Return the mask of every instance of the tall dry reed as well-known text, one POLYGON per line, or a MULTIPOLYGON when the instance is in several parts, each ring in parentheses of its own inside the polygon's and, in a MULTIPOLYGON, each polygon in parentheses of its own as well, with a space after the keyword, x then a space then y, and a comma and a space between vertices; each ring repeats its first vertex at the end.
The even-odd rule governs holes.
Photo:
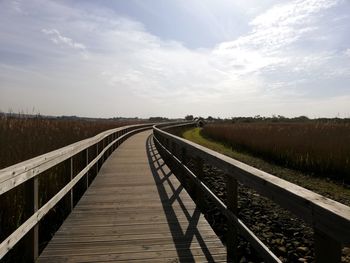
POLYGON ((14 117, 4 115, 0 115, 0 169, 48 152, 70 144, 93 136, 106 130, 130 124, 137 123, 133 121, 93 120, 75 119, 77 120, 61 119, 49 119, 38 116, 29 118, 24 116, 14 117))
POLYGON ((318 176, 326 176, 331 178, 343 180, 348 183, 350 182, 350 123, 326 122, 319 122, 311 122, 289 123, 260 122, 254 123, 211 124, 206 125, 202 131, 203 135, 228 145, 235 149, 248 152, 252 154, 288 167, 308 172, 318 176))

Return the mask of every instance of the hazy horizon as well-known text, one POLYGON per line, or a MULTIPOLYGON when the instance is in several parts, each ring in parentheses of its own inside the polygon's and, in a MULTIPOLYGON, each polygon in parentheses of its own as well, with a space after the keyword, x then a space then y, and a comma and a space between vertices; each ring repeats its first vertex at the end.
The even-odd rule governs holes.
POLYGON ((51 0, 9 1, 0 1, 0 111, 35 113, 58 116, 62 115, 109 118, 118 116, 147 118, 157 116, 181 118, 188 114, 206 117, 265 116, 280 115, 291 117, 305 115, 311 118, 326 117, 350 118, 350 2, 345 0, 300 0, 288 1, 266 0, 257 2, 240 0, 236 1, 183 0, 171 1, 154 0, 150 1, 82 1, 55 1, 51 0))

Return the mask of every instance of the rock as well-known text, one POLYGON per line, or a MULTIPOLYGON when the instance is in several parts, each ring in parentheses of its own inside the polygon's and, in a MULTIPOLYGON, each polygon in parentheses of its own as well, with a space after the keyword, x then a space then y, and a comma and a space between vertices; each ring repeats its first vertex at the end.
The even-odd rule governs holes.
POLYGON ((292 234, 294 235, 292 236, 300 236, 300 232, 296 232, 292 234))
POLYGON ((300 246, 300 242, 296 241, 293 241, 293 245, 296 247, 300 246))
MULTIPOLYGON (((301 220, 293 216, 287 211, 282 209, 272 202, 256 194, 250 189, 240 184, 238 188, 239 193, 238 204, 238 210, 239 218, 268 246, 276 253, 282 262, 314 262, 313 241, 313 233, 311 228, 305 226, 301 220)), ((225 217, 215 206, 214 202, 208 200, 206 210, 203 212, 208 221, 225 244, 226 241, 228 228, 227 227, 227 221, 225 217)), ((203 181, 214 193, 224 200, 227 198, 224 177, 223 173, 215 168, 211 167, 205 167, 205 174, 203 181)), ((250 249, 250 245, 240 237, 239 242, 239 252, 240 262, 244 263, 255 262, 262 262, 262 260, 256 252, 250 249)))
POLYGON ((278 251, 284 254, 286 253, 286 248, 283 246, 279 246, 278 249, 278 251))
POLYGON ((304 254, 308 252, 310 250, 306 247, 300 246, 301 247, 297 247, 296 251, 297 249, 297 252, 304 253, 304 254))
POLYGON ((281 238, 277 239, 276 238, 276 243, 280 245, 283 245, 285 243, 284 240, 285 239, 279 239, 281 238))
POLYGON ((267 232, 265 233, 264 233, 261 235, 265 238, 270 238, 274 235, 273 234, 272 232, 267 232))

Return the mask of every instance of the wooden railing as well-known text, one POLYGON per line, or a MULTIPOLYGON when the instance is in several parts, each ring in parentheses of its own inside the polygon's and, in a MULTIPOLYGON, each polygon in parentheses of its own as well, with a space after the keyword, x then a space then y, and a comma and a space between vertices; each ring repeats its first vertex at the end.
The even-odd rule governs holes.
MULTIPOLYGON (((228 219, 227 259, 231 262, 237 262, 237 234, 239 233, 246 238, 266 262, 281 262, 277 256, 273 254, 237 216, 238 182, 253 189, 263 196, 267 197, 277 204, 293 213, 311 225, 314 230, 314 238, 316 262, 333 263, 341 261, 342 247, 350 245, 350 207, 320 195, 294 184, 267 173, 209 149, 164 131, 168 128, 184 127, 184 124, 162 128, 153 126, 154 140, 155 144, 162 157, 169 160, 177 166, 185 176, 191 180, 195 187, 196 197, 207 195, 228 219), (225 172, 227 179, 226 187, 227 191, 227 204, 221 201, 201 180, 202 171, 195 175, 186 165, 188 158, 196 159, 203 169, 203 163, 215 166, 225 172)), ((189 126, 194 124, 185 124, 189 126)))
POLYGON ((86 188, 90 183, 89 171, 95 166, 97 173, 103 163, 114 150, 126 139, 130 136, 138 132, 151 128, 153 124, 141 124, 121 127, 101 133, 91 138, 83 140, 65 147, 40 156, 0 170, 0 202, 4 194, 24 184, 26 188, 26 198, 24 202, 25 207, 23 209, 30 212, 29 218, 23 223, 0 244, 0 260, 26 235, 27 242, 25 248, 27 255, 25 261, 30 262, 35 261, 39 253, 39 223, 46 214, 62 199, 68 197, 70 200, 70 210, 73 209, 74 192, 73 187, 82 180, 86 180, 86 188), (69 182, 62 188, 50 199, 39 207, 40 192, 38 190, 39 186, 38 182, 39 175, 51 168, 52 168, 68 160, 70 167, 69 182), (77 167, 73 167, 73 158, 80 154, 86 155, 85 160, 82 166, 84 168, 75 172, 77 167))

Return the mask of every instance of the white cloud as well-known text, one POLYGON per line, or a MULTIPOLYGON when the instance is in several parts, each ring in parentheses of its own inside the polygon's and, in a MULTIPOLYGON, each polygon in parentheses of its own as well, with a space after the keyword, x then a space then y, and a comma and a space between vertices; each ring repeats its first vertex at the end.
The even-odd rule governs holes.
POLYGON ((21 6, 21 2, 19 1, 13 0, 15 1, 11 1, 11 5, 12 9, 13 10, 18 13, 20 14, 24 13, 21 6))
POLYGON ((290 57, 290 50, 284 52, 285 48, 302 38, 303 36, 318 28, 311 23, 318 17, 318 13, 335 5, 338 1, 318 0, 298 0, 287 4, 283 4, 275 6, 266 12, 258 16, 249 23, 253 26, 251 33, 241 37, 234 41, 222 43, 213 51, 221 57, 229 58, 234 65, 241 65, 248 69, 245 73, 250 73, 275 64, 285 63, 290 57))
POLYGON ((349 48, 345 50, 344 54, 349 57, 350 57, 350 48, 349 48))
POLYGON ((54 43, 59 45, 62 44, 63 46, 67 46, 77 50, 81 51, 85 58, 87 58, 87 53, 86 55, 87 50, 85 46, 85 45, 82 44, 74 41, 70 38, 64 36, 56 29, 42 29, 41 31, 45 34, 49 36, 50 36, 50 40, 54 43))
POLYGON ((258 27, 259 28, 270 28, 279 27, 302 26, 313 19, 313 16, 321 11, 329 8, 336 5, 340 1, 336 0, 295 0, 289 3, 277 5, 273 7, 266 12, 256 17, 250 24, 258 27))
MULTIPOLYGON (((302 111, 311 116, 313 110, 310 106, 307 110, 303 105, 312 105, 315 112, 325 115, 334 113, 337 107, 343 112, 348 109, 344 102, 349 94, 345 92, 344 79, 336 81, 340 78, 350 78, 349 70, 344 70, 350 67, 349 59, 345 57, 343 52, 337 52, 337 46, 332 44, 324 48, 321 42, 315 50, 309 50, 307 41, 313 41, 312 36, 323 32, 323 25, 320 20, 323 13, 336 5, 340 1, 314 0, 298 0, 275 6, 250 22, 251 31, 235 40, 221 43, 212 49, 190 49, 175 40, 165 40, 148 32, 146 28, 138 22, 104 10, 94 9, 92 13, 66 6, 62 6, 57 2, 49 2, 50 16, 46 16, 44 3, 41 16, 46 18, 40 24, 40 34, 44 33, 56 45, 63 47, 58 52, 52 43, 44 43, 39 35, 28 52, 43 60, 29 71, 25 71, 21 76, 23 83, 19 80, 15 71, 11 80, 11 69, 0 67, 0 79, 7 78, 8 94, 23 89, 22 85, 30 83, 32 89, 22 91, 26 98, 33 97, 29 92, 37 86, 46 91, 42 93, 55 98, 42 100, 41 105, 35 104, 36 108, 42 108, 45 112, 55 112, 59 114, 102 115, 149 116, 154 115, 183 116, 189 113, 216 116, 281 114, 286 115, 303 115, 302 111), (86 54, 89 53, 89 63, 78 59, 75 54, 86 54), (38 71, 47 79, 37 77, 33 72, 38 71), (337 82, 337 89, 332 93, 329 89, 337 82), (34 50, 37 45, 46 53, 44 57, 40 50, 34 50), (67 93, 72 97, 67 101, 67 93), (59 113, 63 107, 65 112, 59 113), (80 107, 78 112, 73 110, 80 107)), ((38 31, 34 24, 33 28, 24 26, 26 30, 33 32, 38 31)), ((327 42, 334 35, 330 35, 321 40, 327 42)), ((38 10, 36 5, 26 7, 38 10)), ((348 49, 345 54, 350 55, 348 49)))

